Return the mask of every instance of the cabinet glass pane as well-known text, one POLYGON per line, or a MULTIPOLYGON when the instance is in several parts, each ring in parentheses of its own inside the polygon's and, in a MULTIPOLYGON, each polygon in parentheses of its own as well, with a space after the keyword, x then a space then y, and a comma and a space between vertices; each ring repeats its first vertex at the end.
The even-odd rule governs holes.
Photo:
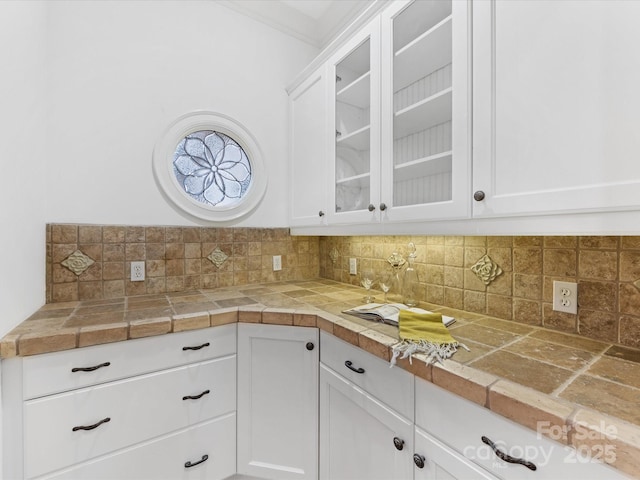
POLYGON ((368 39, 336 65, 336 160, 335 211, 338 213, 365 209, 369 205, 370 191, 370 125, 371 121, 370 110, 370 42, 368 39))
POLYGON ((451 0, 415 1, 395 17, 393 23, 393 103, 394 107, 393 126, 394 149, 393 176, 394 206, 411 205, 450 201, 452 197, 452 30, 451 0))

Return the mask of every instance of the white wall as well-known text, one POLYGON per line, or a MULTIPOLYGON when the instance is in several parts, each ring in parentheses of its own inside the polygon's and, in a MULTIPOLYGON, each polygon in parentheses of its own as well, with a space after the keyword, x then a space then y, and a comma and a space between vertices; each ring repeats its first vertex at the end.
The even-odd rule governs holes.
POLYGON ((165 128, 180 115, 195 110, 213 110, 235 118, 251 131, 262 148, 269 177, 269 185, 262 205, 248 218, 237 224, 245 226, 287 226, 287 97, 284 88, 317 53, 316 49, 211 1, 93 1, 89 2, 59 1, 51 3, 48 42, 51 77, 50 140, 48 144, 47 195, 47 221, 117 224, 147 224, 190 225, 195 221, 178 214, 160 194, 152 176, 151 157, 153 146, 165 128))
POLYGON ((0 303, 2 310, 0 317, 0 337, 42 305, 45 299, 45 171, 48 157, 45 153, 46 141, 45 115, 46 111, 46 9, 43 2, 25 2, 17 1, 0 1, 0 154, 0 303))
MULTIPOLYGON (((46 103, 46 8, 43 2, 0 1, 0 203, 0 304, 2 311, 0 318, 0 338, 45 302, 45 215, 44 211, 46 127, 45 123, 46 103)), ((2 472, 4 443, 0 434, 0 472, 2 472)), ((4 411, 0 403, 0 433, 2 429, 4 411)))

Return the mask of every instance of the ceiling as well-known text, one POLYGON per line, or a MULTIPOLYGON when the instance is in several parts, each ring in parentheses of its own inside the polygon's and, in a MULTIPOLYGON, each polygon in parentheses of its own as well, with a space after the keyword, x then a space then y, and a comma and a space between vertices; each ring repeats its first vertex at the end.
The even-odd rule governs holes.
POLYGON ((346 27, 373 4, 378 0, 216 0, 217 2, 301 40, 321 49, 325 47, 346 27))

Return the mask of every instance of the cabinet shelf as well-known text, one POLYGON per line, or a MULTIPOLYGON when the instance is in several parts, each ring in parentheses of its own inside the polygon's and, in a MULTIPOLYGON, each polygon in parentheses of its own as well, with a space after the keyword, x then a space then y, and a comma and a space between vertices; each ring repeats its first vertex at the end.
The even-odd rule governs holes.
POLYGON ((369 187, 370 181, 370 173, 365 173, 363 174, 355 175, 343 178, 336 181, 336 185, 354 186, 363 187, 369 187))
POLYGON ((452 17, 451 15, 396 52, 394 57, 394 91, 396 92, 450 63, 452 58, 452 17))
POLYGON ((348 85, 343 88, 336 94, 337 98, 337 101, 351 105, 361 109, 369 108, 370 104, 370 72, 367 72, 359 77, 348 85))
POLYGON ((367 125, 355 131, 345 135, 338 137, 336 144, 340 146, 350 147, 356 150, 361 151, 368 150, 370 145, 370 125, 367 125))
POLYGON ((426 177, 443 173, 451 172, 452 164, 452 151, 448 151, 404 163, 400 164, 394 166, 394 182, 403 181, 411 179, 426 177))
POLYGON ((451 120, 452 116, 452 88, 450 87, 442 91, 395 113, 394 120, 394 138, 400 138, 451 120))

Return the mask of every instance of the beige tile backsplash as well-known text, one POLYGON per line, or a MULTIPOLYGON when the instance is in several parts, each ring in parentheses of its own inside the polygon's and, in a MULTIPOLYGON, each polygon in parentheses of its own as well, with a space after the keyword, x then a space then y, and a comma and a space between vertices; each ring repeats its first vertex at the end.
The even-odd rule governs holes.
POLYGON ((287 228, 230 228, 138 226, 47 224, 47 303, 83 300, 101 300, 136 295, 175 292, 284 280, 316 278, 319 270, 318 237, 292 237, 287 228), (95 262, 78 275, 61 263, 77 250, 95 262), (145 260, 145 281, 133 282, 129 280, 130 262, 145 260), (217 248, 228 258, 218 267, 208 257, 217 248), (282 255, 282 271, 272 271, 272 255, 282 255))
POLYGON ((357 257, 359 268, 370 267, 377 271, 389 268, 386 259, 395 250, 407 257, 409 241, 416 243, 416 263, 424 301, 517 322, 578 334, 592 338, 640 348, 640 236, 565 237, 559 236, 365 236, 321 237, 291 236, 287 228, 229 228, 47 224, 47 303, 81 300, 102 300, 126 296, 184 291, 285 280, 297 280, 322 277, 352 284, 358 284, 358 277, 349 275, 349 258, 357 257), (552 286, 554 280, 578 282, 578 316, 552 311, 552 286), (485 254, 503 271, 488 286, 470 269, 485 254), (77 250, 95 262, 78 275, 61 263, 77 250), (130 261, 146 261, 146 279, 142 282, 129 281, 130 261), (207 257, 217 248, 228 258, 218 267, 207 257), (282 272, 272 272, 272 255, 282 255, 282 272))
POLYGON ((348 258, 357 257, 361 267, 367 266, 379 271, 387 267, 386 259, 393 251, 398 251, 406 257, 410 240, 416 244, 418 256, 416 261, 424 300, 431 303, 492 316, 521 323, 541 326, 640 348, 640 237, 634 236, 623 237, 531 236, 480 236, 468 237, 446 236, 357 236, 353 237, 321 237, 319 241, 320 261, 320 276, 353 284, 358 283, 358 277, 349 275, 348 258), (578 315, 573 315, 552 311, 552 288, 554 280, 578 282, 578 315), (487 286, 470 268, 486 254, 502 269, 502 274, 487 286))

